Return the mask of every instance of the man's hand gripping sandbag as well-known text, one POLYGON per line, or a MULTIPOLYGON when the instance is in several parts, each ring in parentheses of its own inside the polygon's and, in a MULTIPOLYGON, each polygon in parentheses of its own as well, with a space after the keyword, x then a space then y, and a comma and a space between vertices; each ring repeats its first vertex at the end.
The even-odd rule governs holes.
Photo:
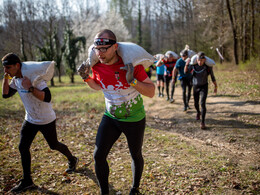
POLYGON ((129 63, 130 64, 125 64, 125 66, 120 68, 120 69, 125 70, 127 71, 126 75, 126 79, 129 84, 134 80, 134 69, 133 64, 129 63))
POLYGON ((82 63, 78 68, 77 71, 79 75, 80 75, 83 80, 87 79, 89 76, 90 69, 89 60, 86 60, 88 61, 82 63))

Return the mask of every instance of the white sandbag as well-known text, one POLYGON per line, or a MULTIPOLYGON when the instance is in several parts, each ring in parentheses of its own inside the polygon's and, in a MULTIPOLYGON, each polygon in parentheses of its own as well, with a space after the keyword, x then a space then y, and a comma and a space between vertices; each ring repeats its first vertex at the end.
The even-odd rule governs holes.
POLYGON ((22 62, 22 72, 23 76, 25 76, 29 78, 32 83, 33 86, 36 87, 38 83, 42 81, 46 81, 47 82, 51 80, 54 74, 55 61, 45 61, 41 62, 29 61, 27 62, 22 62))
POLYGON ((164 55, 162 54, 157 54, 154 56, 157 61, 164 57, 164 55))
MULTIPOLYGON (((182 51, 187 50, 188 50, 188 58, 192 58, 196 53, 196 52, 190 49, 189 45, 186 44, 184 50, 182 51)), ((181 53, 180 54, 181 56, 181 53)))
POLYGON ((165 56, 168 56, 170 53, 172 55, 174 59, 178 59, 179 58, 178 54, 174 53, 176 52, 171 51, 167 51, 165 54, 165 56))
MULTIPOLYGON (((118 54, 122 59, 124 63, 125 64, 132 63, 134 67, 135 66, 140 64, 144 66, 144 68, 146 68, 153 64, 156 59, 143 48, 140 46, 136 44, 128 42, 118 42, 118 47, 117 52, 118 54)), ((99 61, 98 58, 92 48, 95 46, 93 45, 91 45, 88 50, 88 55, 90 67, 94 66, 99 61)))
MULTIPOLYGON (((215 65, 216 64, 214 60, 206 56, 205 55, 206 60, 205 63, 206 65, 211 67, 215 65)), ((197 61, 198 55, 194 55, 191 59, 190 65, 191 64, 192 65, 197 64, 197 61)))
MULTIPOLYGON (((188 52, 188 58, 192 58, 195 54, 196 56, 196 54, 197 53, 192 50, 187 50, 188 52)), ((180 56, 184 55, 183 54, 183 52, 184 50, 180 52, 180 56)))
POLYGON ((188 50, 188 57, 191 58, 195 55, 196 55, 196 52, 192 50, 188 50))

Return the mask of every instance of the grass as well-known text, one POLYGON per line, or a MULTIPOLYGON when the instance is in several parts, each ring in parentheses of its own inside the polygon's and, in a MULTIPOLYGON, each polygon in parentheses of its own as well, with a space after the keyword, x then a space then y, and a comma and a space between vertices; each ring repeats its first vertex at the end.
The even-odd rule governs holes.
MULTIPOLYGON (((260 176, 259 167, 252 165, 241 165, 228 152, 220 151, 211 145, 195 144, 177 134, 155 128, 146 127, 143 151, 145 163, 141 185, 141 192, 148 194, 259 194, 260 176)), ((67 168, 66 159, 60 153, 50 150, 43 136, 38 133, 31 147, 32 163, 32 176, 39 189, 32 191, 28 191, 22 194, 99 194, 99 189, 95 175, 93 159, 93 153, 95 145, 95 135, 104 110, 104 99, 101 91, 94 91, 81 82, 80 78, 76 76, 75 84, 70 84, 67 77, 62 77, 63 83, 58 83, 55 77, 55 87, 50 87, 53 107, 57 115, 57 130, 59 140, 67 145, 74 154, 79 157, 80 161, 76 173, 68 175, 63 172, 67 168)), ((13 187, 18 180, 22 178, 22 173, 18 148, 19 138, 19 131, 24 115, 23 106, 18 95, 4 100, 0 98, 0 171, 0 193, 4 194, 13 187)), ((260 96, 259 91, 259 76, 255 73, 250 72, 250 77, 247 72, 232 71, 232 77, 229 70, 218 68, 215 73, 218 80, 220 93, 224 96, 237 94, 239 98, 249 98, 253 101, 258 101, 260 96), (245 86, 249 83, 253 83, 250 88, 245 86)), ((128 194, 131 184, 131 161, 125 137, 121 136, 112 149, 108 157, 110 168, 110 175, 109 179, 113 195, 119 191, 123 194, 128 194)))
MULTIPOLYGON (((219 88, 218 89, 220 95, 223 96, 241 98, 249 100, 259 100, 260 94, 260 80, 259 73, 260 71, 256 69, 245 70, 234 65, 228 64, 217 64, 217 65, 214 69, 215 74, 219 88)), ((212 85, 209 87, 213 88, 212 85)))

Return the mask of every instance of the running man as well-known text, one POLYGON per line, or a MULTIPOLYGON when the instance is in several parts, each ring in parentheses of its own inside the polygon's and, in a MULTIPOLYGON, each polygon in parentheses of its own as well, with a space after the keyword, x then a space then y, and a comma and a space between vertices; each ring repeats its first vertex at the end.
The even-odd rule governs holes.
POLYGON ((174 68, 173 78, 172 83, 173 81, 173 85, 175 85, 176 78, 179 72, 179 75, 180 73, 179 80, 180 80, 183 94, 184 111, 187 111, 188 108, 190 108, 189 105, 189 101, 191 96, 192 82, 192 76, 189 72, 185 74, 184 71, 184 69, 186 62, 185 60, 188 58, 188 50, 183 50, 181 53, 181 58, 177 60, 176 64, 174 68), (186 94, 186 88, 188 88, 187 95, 186 94))
POLYGON ((186 63, 184 70, 185 73, 190 72, 192 72, 193 77, 192 81, 193 83, 193 87, 194 105, 196 109, 197 113, 196 120, 200 120, 200 116, 202 116, 201 126, 200 124, 201 129, 206 129, 205 123, 206 109, 206 100, 208 93, 208 75, 211 75, 211 79, 215 87, 214 89, 214 93, 217 93, 217 84, 213 71, 213 67, 210 67, 205 64, 206 58, 205 59, 205 55, 202 51, 197 54, 197 63, 193 65, 188 65, 190 64, 186 63), (199 103, 199 99, 201 103, 201 111, 200 113, 199 103))
POLYGON ((20 58, 16 54, 10 53, 2 57, 2 62, 4 69, 4 73, 5 73, 3 81, 2 94, 3 98, 8 98, 12 96, 17 92, 18 92, 24 105, 26 113, 25 115, 25 119, 22 126, 20 136, 19 150, 21 155, 21 159, 23 171, 23 178, 18 185, 14 187, 11 191, 16 193, 24 191, 27 189, 35 187, 31 177, 31 160, 30 147, 38 131, 40 131, 43 135, 51 149, 56 150, 60 152, 65 155, 68 160, 69 166, 66 172, 71 172, 75 170, 79 159, 72 155, 70 151, 66 145, 58 141, 57 137, 56 126, 56 116, 51 104, 51 94, 49 89, 45 81, 41 81, 37 86, 33 87, 31 82, 24 74, 26 69, 21 62, 20 58), (13 77, 9 86, 9 76, 13 77))
POLYGON ((109 194, 109 184, 108 180, 109 174, 109 166, 106 159, 113 145, 122 133, 126 136, 132 160, 132 168, 133 180, 132 187, 130 191, 130 195, 140 194, 139 189, 140 182, 143 170, 144 162, 142 154, 142 149, 145 126, 145 112, 143 104, 143 100, 141 94, 153 98, 155 91, 155 87, 153 83, 147 75, 142 65, 133 66, 132 64, 124 64, 121 58, 117 53, 118 46, 116 36, 112 31, 106 29, 101 31, 95 36, 93 49, 100 61, 92 67, 92 77, 88 76, 89 69, 84 70, 85 68, 83 64, 78 70, 78 71, 84 81, 93 89, 103 91, 105 97, 106 109, 96 135, 96 145, 94 153, 95 165, 95 170, 101 191, 101 194, 109 194))
MULTIPOLYGON (((170 82, 171 84, 173 70, 177 60, 174 58, 173 54, 169 53, 166 53, 165 57, 161 57, 159 61, 157 62, 156 66, 159 67, 163 65, 167 66, 166 67, 166 70, 164 74, 165 75, 166 91, 167 96, 166 100, 169 101, 170 99, 170 103, 173 103, 174 101, 173 97, 175 89, 175 84, 172 84, 171 92, 171 96, 170 98, 169 92, 169 88, 170 82)), ((173 83, 176 83, 176 79, 178 78, 175 78, 175 82, 173 83)))
MULTIPOLYGON (((155 61, 156 67, 156 71, 157 83, 158 93, 159 91, 158 96, 159 97, 164 97, 164 85, 165 81, 164 74, 166 70, 166 68, 164 64, 159 66, 157 66, 157 62, 159 61, 155 61)), ((157 57, 156 55, 155 57, 157 57)))

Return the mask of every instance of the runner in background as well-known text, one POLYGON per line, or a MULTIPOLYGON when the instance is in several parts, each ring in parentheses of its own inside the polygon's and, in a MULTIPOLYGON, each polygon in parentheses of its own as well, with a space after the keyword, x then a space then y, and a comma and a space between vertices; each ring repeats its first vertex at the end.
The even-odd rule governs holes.
MULTIPOLYGON (((169 101, 170 99, 170 103, 173 103, 174 101, 173 97, 175 89, 175 84, 172 84, 171 89, 171 94, 169 94, 169 88, 170 82, 171 84, 173 70, 177 60, 173 54, 169 52, 166 52, 165 57, 161 57, 159 61, 157 62, 156 66, 158 67, 164 65, 166 66, 166 70, 164 74, 165 75, 166 91, 167 96, 166 100, 169 101)), ((176 79, 178 78, 175 78, 175 82, 173 83, 176 83, 176 79)))
POLYGON ((154 71, 155 69, 154 65, 153 65, 149 66, 149 67, 145 69, 145 71, 149 78, 151 79, 153 69, 154 71))
POLYGON ((208 66, 205 64, 206 58, 205 54, 203 52, 199 52, 197 55, 197 63, 193 65, 188 65, 190 64, 186 63, 184 70, 185 73, 190 72, 192 73, 193 91, 194 101, 194 105, 196 109, 197 113, 196 120, 200 120, 200 116, 202 116, 201 126, 200 124, 201 129, 206 129, 205 123, 206 109, 206 100, 208 93, 208 75, 211 75, 211 79, 215 87, 214 89, 214 93, 217 93, 217 85, 215 77, 213 71, 213 67, 208 66), (200 110, 199 105, 199 101, 201 98, 201 113, 200 110))
POLYGON ((184 73, 184 69, 186 62, 186 61, 188 57, 188 50, 183 50, 181 53, 181 58, 177 60, 176 64, 174 68, 173 78, 172 81, 174 86, 175 84, 176 78, 179 72, 179 75, 180 73, 179 80, 180 80, 183 94, 182 95, 183 97, 184 109, 182 110, 187 111, 188 108, 190 108, 189 105, 189 101, 191 96, 192 82, 192 77, 191 73, 184 73), (187 93, 186 95, 186 90, 188 87, 187 93))
POLYGON ((157 66, 157 62, 161 59, 161 57, 165 57, 164 56, 162 53, 159 57, 159 54, 158 54, 154 56, 158 61, 155 61, 156 69, 157 86, 158 90, 159 94, 158 92, 158 97, 164 97, 164 91, 165 79, 164 74, 166 70, 166 68, 164 64, 163 64, 159 66, 157 66))

